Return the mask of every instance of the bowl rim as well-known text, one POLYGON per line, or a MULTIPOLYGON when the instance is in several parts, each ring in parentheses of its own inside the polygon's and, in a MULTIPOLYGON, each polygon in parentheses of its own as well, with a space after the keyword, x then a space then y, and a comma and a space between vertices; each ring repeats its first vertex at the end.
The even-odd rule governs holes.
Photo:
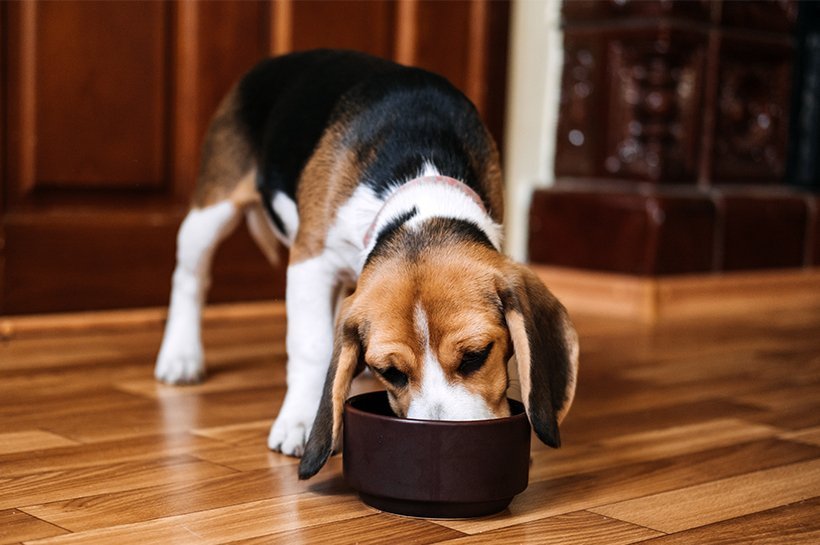
POLYGON ((347 399, 344 404, 344 411, 370 418, 386 421, 399 423, 399 425, 430 425, 440 427, 491 426, 510 424, 523 419, 528 421, 528 417, 522 401, 508 398, 508 402, 512 402, 520 406, 521 412, 504 417, 474 420, 437 420, 419 419, 384 415, 371 412, 353 406, 352 402, 360 398, 378 395, 387 395, 387 390, 376 390, 358 394, 347 399))

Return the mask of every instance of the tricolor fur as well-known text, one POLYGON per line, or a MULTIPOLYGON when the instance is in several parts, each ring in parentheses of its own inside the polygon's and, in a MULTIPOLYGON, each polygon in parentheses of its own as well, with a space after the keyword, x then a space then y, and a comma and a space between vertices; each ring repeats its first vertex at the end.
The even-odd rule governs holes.
POLYGON ((572 402, 577 372, 577 338, 563 307, 531 272, 500 254, 503 202, 497 150, 471 102, 444 79, 434 74, 356 53, 323 50, 289 55, 261 62, 226 96, 208 131, 194 204, 180 230, 169 317, 156 368, 157 379, 173 383, 197 382, 205 375, 199 323, 214 249, 245 214, 254 237, 271 261, 276 261, 276 239, 290 247, 287 281, 287 395, 269 435, 269 448, 302 457, 299 473, 303 479, 316 474, 339 443, 343 404, 354 375, 367 365, 384 384, 394 411, 401 417, 428 419, 483 419, 508 415, 507 393, 513 379, 508 368, 517 374, 524 402, 537 435, 550 446, 560 445, 558 425, 572 402))

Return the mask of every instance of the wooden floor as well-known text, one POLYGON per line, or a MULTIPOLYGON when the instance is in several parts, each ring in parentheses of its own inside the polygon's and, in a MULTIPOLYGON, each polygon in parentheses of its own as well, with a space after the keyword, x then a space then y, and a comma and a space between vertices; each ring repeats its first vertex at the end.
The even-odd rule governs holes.
POLYGON ((223 544, 471 543, 674 544, 727 543, 820 544, 820 308, 797 313, 754 312, 742 320, 709 320, 651 327, 597 318, 575 317, 581 337, 582 354, 578 396, 562 431, 563 449, 534 448, 529 488, 499 515, 477 520, 427 521, 382 514, 363 505, 345 485, 338 456, 313 481, 297 481, 295 460, 267 451, 264 439, 284 393, 284 319, 280 306, 265 306, 216 311, 205 330, 210 377, 203 385, 177 388, 159 385, 152 378, 152 362, 160 340, 161 312, 113 314, 111 321, 85 316, 68 319, 21 320, 0 324, 0 452, 0 543, 223 544))

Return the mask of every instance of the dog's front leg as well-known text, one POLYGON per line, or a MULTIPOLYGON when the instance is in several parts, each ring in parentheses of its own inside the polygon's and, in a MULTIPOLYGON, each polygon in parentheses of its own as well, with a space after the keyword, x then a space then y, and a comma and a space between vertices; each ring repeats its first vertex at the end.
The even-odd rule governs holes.
POLYGON ((287 371, 287 390, 283 404, 270 432, 268 443, 270 448, 291 456, 301 456, 315 418, 332 354, 333 338, 333 297, 337 280, 336 269, 323 255, 289 265, 287 273, 286 306, 288 319, 286 344, 288 356, 287 371))

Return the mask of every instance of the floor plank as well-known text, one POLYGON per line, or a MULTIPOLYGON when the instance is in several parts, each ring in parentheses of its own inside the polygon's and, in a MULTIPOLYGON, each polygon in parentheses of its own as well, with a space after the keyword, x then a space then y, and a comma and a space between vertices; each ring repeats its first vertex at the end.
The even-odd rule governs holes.
POLYGON ((511 526, 501 529, 463 537, 444 542, 448 545, 496 545, 500 544, 519 545, 540 545, 546 543, 559 543, 563 545, 580 545, 588 543, 605 543, 609 545, 626 545, 643 541, 662 534, 656 531, 609 518, 586 511, 580 511, 511 526))
POLYGON ((532 482, 632 463, 664 458, 771 437, 779 433, 776 428, 732 418, 722 418, 692 424, 661 428, 630 434, 620 435, 595 442, 568 446, 556 451, 540 449, 533 453, 533 462, 530 472, 530 481, 532 482))
POLYGON ((708 543, 712 545, 744 545, 748 544, 761 545, 815 545, 820 542, 820 498, 813 499, 713 524, 647 541, 644 545, 689 545, 695 543, 708 543))
POLYGON ((443 525, 471 535, 579 510, 590 509, 641 497, 752 472, 820 457, 820 448, 776 440, 763 440, 755 442, 601 470, 531 483, 527 489, 514 499, 507 512, 481 519, 441 521, 443 525))
POLYGON ((463 534, 427 521, 384 514, 375 514, 370 516, 271 534, 233 542, 228 545, 264 545, 273 544, 292 545, 299 544, 322 545, 380 545, 388 543, 421 545, 446 542, 463 534))
POLYGON ((0 510, 0 545, 9 545, 14 543, 59 535, 67 533, 67 530, 45 522, 16 509, 11 509, 7 510, 0 510))
POLYGON ((4 477, 93 466, 98 465, 102 462, 112 464, 131 461, 148 460, 187 454, 194 454, 198 451, 212 447, 217 444, 212 440, 185 433, 170 433, 166 435, 139 436, 133 439, 112 441, 93 444, 84 444, 33 452, 21 452, 0 456, 0 474, 4 477))
POLYGON ((303 492, 324 490, 334 491, 339 488, 338 478, 329 472, 308 483, 295 479, 296 467, 292 465, 266 470, 246 471, 238 474, 230 473, 209 477, 204 475, 197 478, 176 479, 140 488, 135 488, 101 494, 87 494, 68 501, 58 501, 23 507, 26 512, 73 531, 82 531, 110 526, 116 526, 230 506, 240 498, 246 502, 264 500, 284 496, 294 497, 303 492))
POLYGON ((139 462, 131 462, 120 464, 106 464, 65 471, 44 471, 15 477, 3 478, 0 490, 0 508, 29 505, 53 499, 58 500, 76 498, 91 494, 100 494, 132 489, 148 482, 166 482, 199 480, 233 473, 233 470, 186 456, 139 462))
POLYGON ((37 451, 52 448, 74 445, 79 444, 69 439, 56 434, 41 430, 27 430, 18 432, 0 433, 0 455, 21 452, 37 451))
POLYGON ((719 480, 596 508, 594 512, 668 533, 673 533, 811 498, 817 494, 820 481, 820 460, 816 459, 719 480))
POLYGON ((37 545, 64 545, 107 542, 123 545, 166 545, 170 543, 196 543, 200 545, 214 545, 300 528, 306 528, 374 514, 373 510, 365 506, 353 496, 340 497, 307 493, 300 497, 286 496, 181 515, 165 517, 150 521, 79 532, 30 542, 37 545))

